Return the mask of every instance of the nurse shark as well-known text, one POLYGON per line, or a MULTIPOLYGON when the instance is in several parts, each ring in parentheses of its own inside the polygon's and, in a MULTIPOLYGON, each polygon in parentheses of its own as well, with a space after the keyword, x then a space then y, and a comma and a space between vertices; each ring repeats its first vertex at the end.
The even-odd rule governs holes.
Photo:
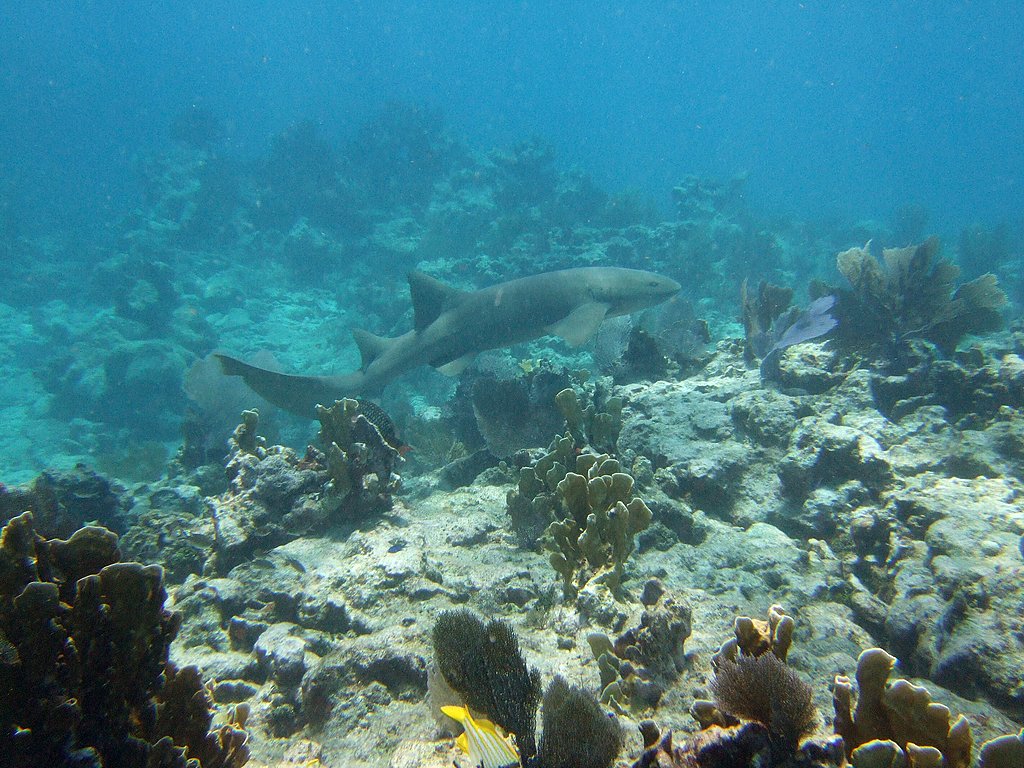
POLYGON ((311 376, 288 374, 265 369, 216 352, 224 374, 241 377, 251 389, 270 402, 294 413, 312 418, 316 404, 329 404, 343 397, 372 394, 397 377, 421 365, 430 365, 448 375, 458 375, 482 351, 510 346, 546 335, 557 335, 576 347, 594 336, 603 319, 627 314, 665 302, 682 288, 671 278, 641 270, 612 267, 584 267, 539 273, 472 291, 459 290, 421 272, 411 272, 409 282, 414 311, 414 328, 403 335, 387 339, 359 329, 352 331, 363 361, 360 370, 337 376, 311 376))

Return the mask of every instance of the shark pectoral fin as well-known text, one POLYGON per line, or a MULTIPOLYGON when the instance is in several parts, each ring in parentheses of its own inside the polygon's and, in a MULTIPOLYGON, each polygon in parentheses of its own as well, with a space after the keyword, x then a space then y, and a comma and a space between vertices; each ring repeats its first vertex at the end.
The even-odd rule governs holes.
POLYGON ((436 367, 439 372, 447 376, 456 376, 462 373, 473 361, 476 355, 475 353, 469 353, 447 363, 436 367))
POLYGON ((577 307, 565 317, 545 329, 548 333, 559 336, 573 346, 579 346, 589 340, 597 331, 609 308, 609 304, 594 302, 587 302, 577 307))
POLYGON ((393 340, 388 338, 381 337, 367 331, 360 329, 352 329, 352 335, 361 355, 361 368, 365 371, 368 366, 375 360, 389 347, 393 340))
POLYGON ((414 313, 414 326, 417 331, 421 331, 433 322, 441 313, 455 305, 465 296, 466 292, 448 285, 422 272, 414 271, 409 273, 408 278, 414 313))

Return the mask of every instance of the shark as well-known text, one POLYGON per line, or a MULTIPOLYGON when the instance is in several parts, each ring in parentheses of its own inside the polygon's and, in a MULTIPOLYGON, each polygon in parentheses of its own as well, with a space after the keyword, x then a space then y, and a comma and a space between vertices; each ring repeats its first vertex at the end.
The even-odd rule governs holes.
POLYGON ((414 313, 413 329, 397 337, 385 338, 358 328, 351 332, 361 355, 361 366, 357 371, 335 376, 313 376, 284 373, 253 365, 226 354, 214 353, 225 375, 240 376, 251 389, 271 403, 296 414, 313 418, 317 404, 329 404, 339 399, 377 393, 389 382, 418 366, 429 365, 448 375, 458 375, 483 351, 511 346, 547 335, 557 335, 576 347, 593 337, 604 319, 631 313, 666 302, 682 289, 679 282, 649 271, 614 267, 581 267, 534 274, 471 291, 457 288, 416 270, 408 278, 414 313))

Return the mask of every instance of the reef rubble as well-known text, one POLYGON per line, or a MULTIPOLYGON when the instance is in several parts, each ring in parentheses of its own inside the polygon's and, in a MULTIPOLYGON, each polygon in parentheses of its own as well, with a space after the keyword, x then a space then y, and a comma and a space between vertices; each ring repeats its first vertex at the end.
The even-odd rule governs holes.
MULTIPOLYGON (((462 606, 509 624, 529 665, 546 681, 559 676, 601 698, 625 726, 620 766, 640 757, 646 745, 635 725, 651 716, 674 735, 663 756, 680 747, 696 727, 690 707, 713 692, 713 652, 737 615, 760 616, 769 604, 787 605, 797 623, 785 663, 810 685, 817 711, 833 711, 827 683, 838 675, 855 676, 863 649, 882 647, 899 659, 898 672, 969 722, 975 745, 1019 730, 1024 719, 1024 626, 1021 622, 1024 528, 1020 357, 1024 336, 1011 332, 944 358, 918 347, 919 364, 898 376, 880 365, 849 366, 828 342, 804 343, 781 351, 777 380, 765 383, 737 340, 720 341, 697 373, 681 380, 601 382, 613 404, 614 430, 602 432, 601 448, 615 454, 607 473, 592 470, 611 458, 588 453, 584 408, 562 396, 568 431, 550 447, 489 462, 458 488, 419 479, 416 493, 402 494, 396 476, 401 463, 380 435, 361 423, 352 403, 324 417, 322 440, 304 455, 261 439, 255 415, 247 415, 236 432, 218 484, 205 468, 122 490, 83 473, 77 500, 124 528, 122 544, 135 558, 165 565, 172 605, 183 617, 169 658, 201 670, 216 706, 246 705, 253 764, 275 765, 298 753, 327 765, 439 766, 454 755, 429 712, 432 631, 438 614, 462 606), (544 515, 578 507, 580 520, 595 515, 596 482, 622 488, 615 501, 641 500, 649 515, 610 564, 616 594, 587 587, 588 572, 568 591, 543 542, 543 525, 519 526, 510 493, 536 466, 534 493, 548 493, 544 515), (575 492, 557 485, 575 471, 575 492), (379 464, 359 463, 373 452, 379 464)), ((43 484, 3 490, 3 508, 12 517, 20 506, 42 511, 43 484)), ((772 737, 750 724, 741 737, 749 747, 772 737)), ((87 511, 53 525, 76 525, 87 511)))

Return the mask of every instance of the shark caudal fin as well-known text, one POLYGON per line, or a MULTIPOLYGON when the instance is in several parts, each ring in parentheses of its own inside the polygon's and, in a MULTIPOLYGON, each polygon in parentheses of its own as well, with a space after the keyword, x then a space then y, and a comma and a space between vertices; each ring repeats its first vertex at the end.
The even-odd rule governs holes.
POLYGON ((414 326, 416 331, 421 331, 437 319, 439 315, 459 302, 468 293, 448 285, 422 272, 414 271, 409 273, 408 278, 414 313, 414 326))
POLYGON ((330 405, 342 397, 355 395, 358 390, 358 382, 354 376, 324 377, 290 375, 258 367, 221 353, 214 353, 214 357, 218 360, 225 375, 241 377, 252 390, 274 405, 306 418, 313 418, 317 404, 330 405))

